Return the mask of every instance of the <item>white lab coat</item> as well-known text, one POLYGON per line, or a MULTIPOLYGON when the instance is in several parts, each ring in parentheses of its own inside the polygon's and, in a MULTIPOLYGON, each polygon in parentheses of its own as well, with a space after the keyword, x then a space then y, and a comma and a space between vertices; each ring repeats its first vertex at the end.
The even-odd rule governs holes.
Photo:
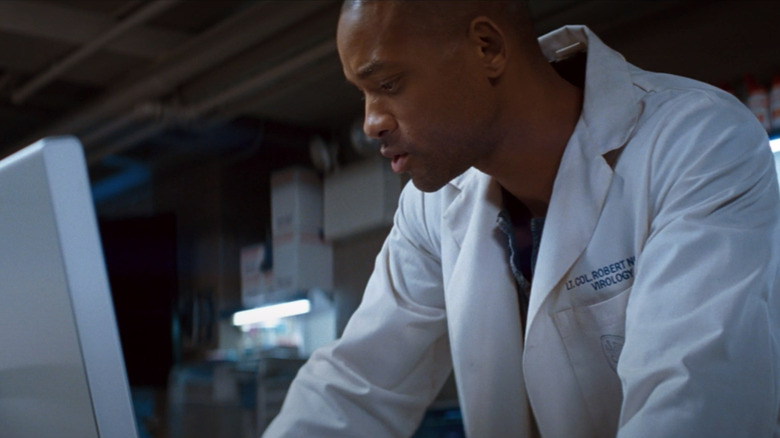
POLYGON ((409 184, 403 192, 393 228, 379 255, 362 303, 337 343, 316 352, 296 377, 282 411, 265 437, 400 437, 410 435, 453 367, 467 435, 476 438, 531 436, 529 401, 543 437, 780 437, 778 262, 780 239, 777 180, 765 132, 737 100, 702 83, 683 78, 646 72, 629 64, 584 27, 566 27, 540 39, 545 54, 552 60, 577 41, 588 53, 584 110, 562 159, 548 211, 532 285, 525 340, 521 329, 515 283, 508 264, 505 237, 495 226, 500 207, 500 188, 490 177, 472 169, 436 193, 424 194, 409 184))

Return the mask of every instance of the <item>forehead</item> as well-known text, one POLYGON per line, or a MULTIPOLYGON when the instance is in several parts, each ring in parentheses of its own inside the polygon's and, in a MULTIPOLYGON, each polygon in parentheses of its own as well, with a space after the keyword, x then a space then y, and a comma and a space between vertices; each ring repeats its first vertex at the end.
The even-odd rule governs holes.
POLYGON ((381 34, 386 32, 394 27, 399 18, 399 8, 397 2, 393 1, 364 1, 360 2, 347 2, 341 12, 338 25, 338 36, 343 36, 354 32, 371 31, 375 34, 381 34))
POLYGON ((337 35, 338 50, 347 79, 357 78, 361 72, 365 72, 383 67, 405 55, 412 54, 414 45, 410 44, 408 36, 410 32, 399 17, 395 2, 389 1, 367 2, 360 7, 347 9, 343 11, 339 20, 337 35))

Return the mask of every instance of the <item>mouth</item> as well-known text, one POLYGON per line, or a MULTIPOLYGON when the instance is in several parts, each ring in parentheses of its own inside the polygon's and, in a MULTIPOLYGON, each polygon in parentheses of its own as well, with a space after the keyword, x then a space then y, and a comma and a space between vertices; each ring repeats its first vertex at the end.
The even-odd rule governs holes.
POLYGON ((381 154, 387 158, 391 160, 391 166, 392 170, 396 173, 401 173, 405 171, 407 167, 407 163, 409 154, 404 152, 395 151, 388 147, 383 145, 381 149, 381 154))
POLYGON ((401 173, 405 171, 407 167, 408 155, 409 154, 404 153, 400 154, 396 154, 392 156, 391 161, 391 166, 392 170, 396 173, 401 173))

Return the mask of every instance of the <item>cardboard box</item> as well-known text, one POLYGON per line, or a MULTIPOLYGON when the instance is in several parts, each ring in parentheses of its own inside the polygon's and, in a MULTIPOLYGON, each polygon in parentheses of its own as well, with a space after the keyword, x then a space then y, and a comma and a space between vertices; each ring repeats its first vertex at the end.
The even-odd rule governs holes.
POLYGON ((326 178, 324 185, 324 237, 331 241, 354 236, 369 231, 392 225, 402 186, 401 178, 393 173, 387 161, 382 159, 374 159, 354 164, 326 178))
POLYGON ((273 237, 274 267, 273 284, 275 290, 287 291, 292 292, 317 288, 325 290, 333 289, 333 254, 331 245, 321 240, 318 236, 309 234, 288 234, 284 236, 273 237))
POLYGON ((265 296, 273 290, 273 273, 271 269, 270 251, 266 244, 261 243, 244 247, 241 250, 240 258, 241 270, 241 296, 242 306, 248 308, 262 305, 265 300, 265 296))
POLYGON ((271 197, 272 233, 273 237, 291 234, 305 234, 320 235, 323 227, 323 203, 322 184, 317 174, 311 170, 295 167, 274 172, 271 177, 271 197))

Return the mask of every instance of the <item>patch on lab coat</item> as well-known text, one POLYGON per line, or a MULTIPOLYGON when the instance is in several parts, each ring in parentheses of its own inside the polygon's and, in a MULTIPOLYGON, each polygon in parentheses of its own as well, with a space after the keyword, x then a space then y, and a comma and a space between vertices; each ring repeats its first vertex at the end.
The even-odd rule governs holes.
POLYGON ((611 262, 597 268, 584 272, 575 272, 573 276, 567 279, 565 285, 567 291, 580 288, 585 287, 589 290, 599 291, 623 283, 630 282, 626 285, 630 285, 634 275, 635 256, 631 256, 626 258, 611 262))
POLYGON ((614 371, 616 371, 617 364, 624 344, 625 339, 623 336, 615 335, 603 335, 601 338, 601 343, 603 352, 609 364, 614 371))

